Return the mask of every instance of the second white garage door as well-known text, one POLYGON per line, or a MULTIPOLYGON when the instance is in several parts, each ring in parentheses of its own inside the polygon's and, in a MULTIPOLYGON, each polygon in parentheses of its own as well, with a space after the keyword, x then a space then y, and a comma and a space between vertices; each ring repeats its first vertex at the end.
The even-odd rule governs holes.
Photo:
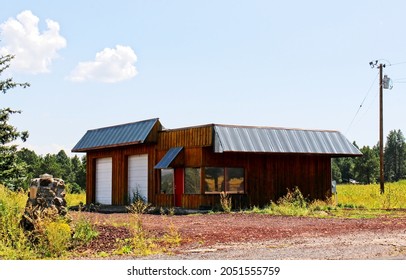
POLYGON ((96 202, 98 203, 110 205, 112 202, 112 158, 100 158, 96 160, 96 191, 95 189, 96 202))
POLYGON ((130 201, 132 201, 134 194, 138 193, 142 198, 148 201, 148 154, 143 154, 141 155, 134 155, 128 157, 128 192, 130 201))

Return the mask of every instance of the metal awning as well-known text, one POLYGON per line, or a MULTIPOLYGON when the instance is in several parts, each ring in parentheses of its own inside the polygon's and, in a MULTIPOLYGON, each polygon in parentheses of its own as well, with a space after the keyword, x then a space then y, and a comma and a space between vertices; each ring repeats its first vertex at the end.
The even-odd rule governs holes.
POLYGON ((183 148, 184 147, 172 147, 174 148, 170 148, 164 156, 158 163, 154 168, 157 169, 164 169, 169 167, 169 166, 172 162, 178 155, 183 148))

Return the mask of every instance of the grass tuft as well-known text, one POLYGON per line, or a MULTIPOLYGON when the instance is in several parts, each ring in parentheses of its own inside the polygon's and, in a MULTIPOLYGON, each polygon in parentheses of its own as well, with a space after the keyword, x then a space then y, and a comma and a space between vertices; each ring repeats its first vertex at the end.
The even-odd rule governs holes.
POLYGON ((225 213, 230 213, 232 209, 232 202, 231 198, 227 193, 223 192, 221 192, 220 195, 220 203, 222 208, 225 213))

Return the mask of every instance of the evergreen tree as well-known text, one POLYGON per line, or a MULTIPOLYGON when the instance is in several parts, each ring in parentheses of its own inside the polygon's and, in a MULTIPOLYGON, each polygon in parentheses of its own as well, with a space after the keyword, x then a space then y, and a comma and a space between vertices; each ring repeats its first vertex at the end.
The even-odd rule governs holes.
POLYGON ((348 183, 350 180, 355 178, 354 171, 354 163, 355 159, 353 158, 334 158, 332 164, 333 179, 338 183, 348 183))
POLYGON ((72 173, 71 159, 69 158, 64 150, 60 150, 57 155, 56 153, 55 159, 56 161, 59 166, 60 170, 61 173, 60 178, 62 178, 67 182, 73 182, 75 181, 75 177, 72 173))
POLYGON ((29 185, 31 179, 36 178, 41 174, 40 168, 41 164, 41 157, 39 156, 33 151, 26 148, 23 148, 17 151, 17 155, 20 161, 24 162, 26 166, 26 172, 27 176, 26 180, 25 185, 29 185))
POLYGON ((374 183, 379 176, 379 155, 373 147, 372 150, 369 146, 365 146, 359 150, 362 152, 363 156, 355 159, 354 168, 355 179, 360 182, 368 184, 374 183))
POLYGON ((384 151, 384 172, 385 180, 390 181, 398 181, 403 178, 405 178, 406 172, 406 147, 405 138, 401 130, 392 130, 387 137, 387 140, 384 151))
POLYGON ((86 186, 86 159, 85 155, 81 161, 77 155, 75 155, 71 160, 72 170, 73 175, 74 173, 75 178, 74 182, 80 186, 80 189, 84 190, 86 186))
MULTIPOLYGON (((17 150, 17 145, 11 145, 12 142, 18 139, 25 141, 28 137, 28 131, 19 132, 17 128, 9 124, 9 119, 12 114, 21 113, 20 111, 9 108, 2 108, 0 111, 0 182, 10 188, 15 189, 23 186, 23 183, 26 179, 25 165, 23 163, 16 154, 17 150)), ((15 83, 12 78, 8 78, 4 80, 0 80, 0 92, 6 94, 9 90, 19 86, 24 87, 24 88, 30 85, 26 83, 15 83)), ((0 76, 8 68, 13 57, 12 55, 7 55, 3 56, 0 56, 0 76)))
POLYGON ((43 158, 42 158, 40 166, 40 174, 46 173, 50 174, 54 177, 56 178, 60 178, 65 180, 63 177, 63 171, 62 167, 58 161, 56 155, 47 153, 43 158))

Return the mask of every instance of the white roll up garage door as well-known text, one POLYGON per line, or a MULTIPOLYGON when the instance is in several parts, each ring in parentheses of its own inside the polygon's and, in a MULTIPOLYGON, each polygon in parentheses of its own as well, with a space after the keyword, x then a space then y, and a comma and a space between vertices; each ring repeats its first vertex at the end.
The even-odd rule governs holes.
POLYGON ((128 193, 130 201, 134 198, 134 194, 138 193, 142 198, 148 201, 148 154, 143 154, 141 155, 134 155, 128 157, 128 193))
POLYGON ((95 193, 96 199, 96 203, 111 205, 112 203, 112 158, 100 158, 96 160, 96 189, 95 193))

